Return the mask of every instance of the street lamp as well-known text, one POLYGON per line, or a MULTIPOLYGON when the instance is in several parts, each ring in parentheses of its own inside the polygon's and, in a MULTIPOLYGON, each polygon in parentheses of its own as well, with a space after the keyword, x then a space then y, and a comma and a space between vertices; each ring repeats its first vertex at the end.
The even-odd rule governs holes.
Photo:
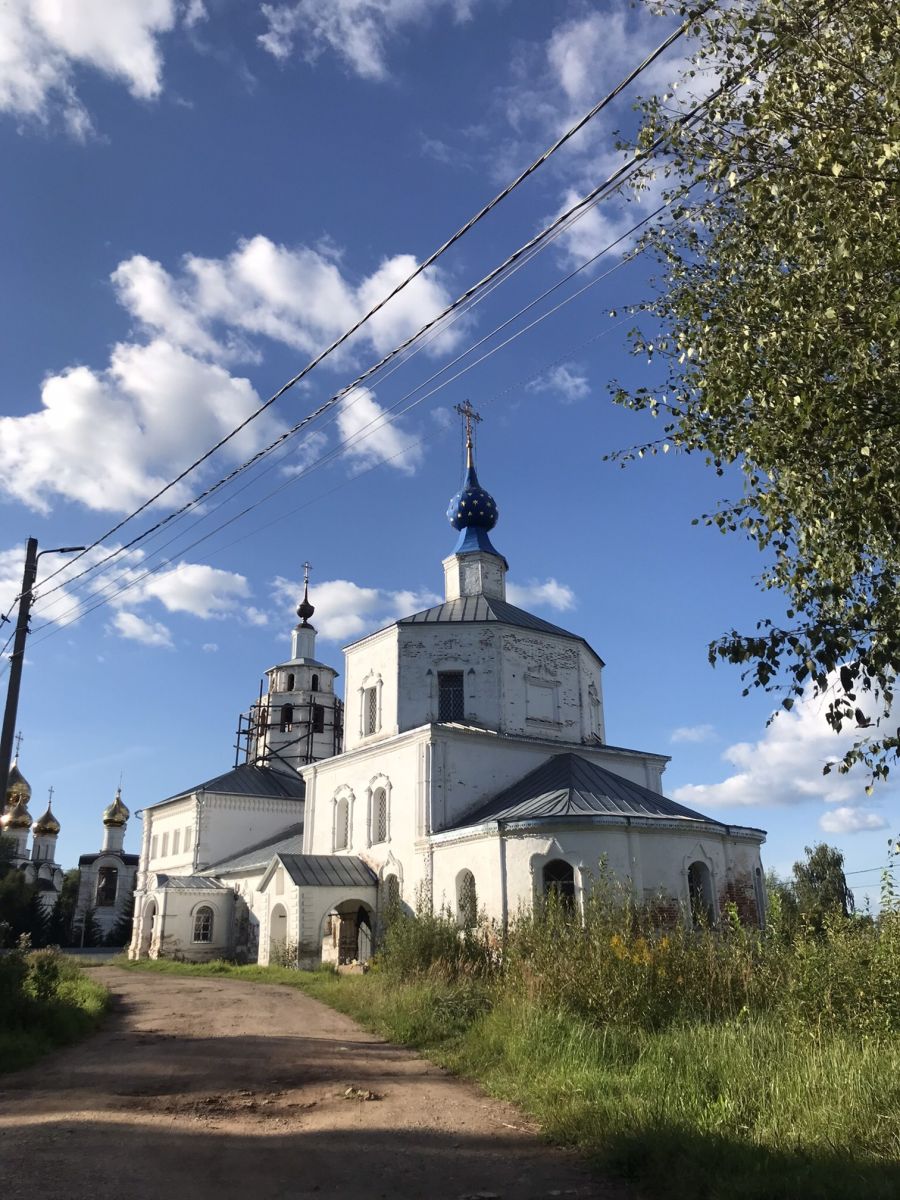
POLYGON ((26 638, 39 556, 49 553, 76 553, 84 551, 87 547, 61 547, 37 552, 38 540, 30 537, 27 541, 22 588, 19 598, 19 607, 12 651, 10 655, 10 673, 0 743, 0 812, 5 807, 8 781, 17 713, 26 638))

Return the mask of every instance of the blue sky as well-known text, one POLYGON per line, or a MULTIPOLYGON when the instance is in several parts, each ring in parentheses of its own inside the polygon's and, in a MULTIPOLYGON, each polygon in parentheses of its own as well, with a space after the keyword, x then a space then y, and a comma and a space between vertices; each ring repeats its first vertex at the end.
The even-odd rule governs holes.
MULTIPOLYGON (((483 0, 183 0, 14 1, 0 9, 0 150, 6 169, 0 200, 0 385, 0 606, 15 597, 25 538, 36 535, 42 547, 93 542, 256 407, 411 270, 669 32, 658 20, 625 4, 483 0)), ((237 716, 255 697, 261 670, 285 656, 302 561, 312 561, 320 655, 340 666, 340 646, 392 618, 433 603, 453 536, 443 514, 461 475, 460 431, 451 407, 469 396, 482 414, 478 468, 502 512, 494 541, 508 558, 515 601, 586 636, 606 661, 607 734, 612 742, 671 754, 666 791, 722 819, 767 828, 766 863, 786 873, 805 845, 825 838, 845 851, 848 871, 878 866, 895 816, 893 789, 865 797, 864 778, 821 776, 821 761, 843 750, 812 702, 766 726, 772 698, 742 695, 738 671, 707 666, 708 641, 778 609, 753 586, 763 564, 751 546, 690 523, 741 485, 673 453, 619 469, 602 455, 661 434, 655 423, 612 405, 608 384, 652 381, 652 368, 629 355, 622 308, 650 295, 651 264, 612 252, 430 384, 428 378, 622 233, 655 205, 651 195, 602 204, 393 372, 382 374, 240 481, 109 568, 37 600, 20 707, 23 770, 33 786, 35 817, 52 783, 65 865, 99 843, 99 815, 122 776, 132 811, 229 767, 237 716), (588 282, 593 286, 503 348, 498 343, 588 282), (216 529, 249 503, 254 511, 216 529), (391 422, 385 410, 415 406, 391 422)), ((667 87, 680 67, 674 50, 368 326, 167 498, 180 504, 296 421, 416 329, 616 166, 615 131, 631 129, 636 92, 667 87)), ((107 553, 171 510, 161 505, 105 543, 107 553)), ((877 873, 853 875, 861 901, 877 873)), ((127 842, 137 849, 141 822, 132 819, 127 842)))

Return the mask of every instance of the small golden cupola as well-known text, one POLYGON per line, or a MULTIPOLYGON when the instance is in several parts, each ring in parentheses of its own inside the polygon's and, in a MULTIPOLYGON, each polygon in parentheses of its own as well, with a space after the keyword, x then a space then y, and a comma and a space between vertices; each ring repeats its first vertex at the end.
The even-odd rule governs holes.
POLYGON ((54 837, 59 835, 61 827, 59 822, 52 811, 52 802, 48 800, 48 804, 46 812, 36 820, 33 826, 33 835, 36 837, 54 837))
POLYGON ((23 775, 18 765, 18 756, 16 756, 9 770, 6 797, 6 807, 11 810, 20 800, 25 802, 26 807, 31 798, 32 790, 30 785, 23 775))
POLYGON ((12 831, 20 832, 30 830, 32 823, 32 819, 27 807, 25 798, 20 798, 8 808, 0 820, 0 828, 3 832, 12 831))
POLYGON ((121 799, 121 788, 117 788, 114 800, 103 812, 103 824, 108 828, 120 828, 125 826, 130 816, 130 812, 121 799))

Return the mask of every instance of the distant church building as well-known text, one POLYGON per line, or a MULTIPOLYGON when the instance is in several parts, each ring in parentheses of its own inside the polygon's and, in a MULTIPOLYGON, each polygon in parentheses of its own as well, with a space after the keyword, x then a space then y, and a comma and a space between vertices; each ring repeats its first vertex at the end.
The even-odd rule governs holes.
POLYGON ((11 864, 22 871, 27 881, 37 885, 43 907, 48 914, 53 908, 62 888, 64 872, 56 860, 56 845, 61 826, 52 810, 52 794, 45 813, 33 822, 29 809, 32 792, 30 786, 18 767, 18 751, 9 771, 5 801, 0 813, 0 836, 10 844, 12 849, 11 864), (30 852, 28 846, 29 833, 33 836, 30 852))
POLYGON ((83 927, 86 915, 91 914, 101 934, 106 938, 130 907, 139 860, 139 855, 124 852, 123 843, 130 812, 125 805, 119 787, 112 802, 102 814, 103 834, 102 848, 99 852, 80 855, 79 860, 79 886, 73 926, 76 930, 83 927))
POLYGON ((387 914, 398 903, 410 910, 449 908, 462 926, 483 916, 502 926, 551 890, 579 909, 602 860, 644 900, 662 906, 669 918, 699 913, 714 922, 732 900, 746 922, 763 921, 761 830, 724 824, 664 797, 661 783, 668 756, 609 745, 606 740, 601 658, 584 639, 506 601, 507 562, 490 541, 498 507, 478 481, 473 456, 470 408, 467 404, 467 470, 447 515, 459 538, 443 564, 445 601, 373 632, 344 649, 344 706, 335 695, 336 669, 317 660, 307 584, 288 661, 268 670, 268 693, 252 706, 245 730, 247 762, 145 809, 131 957, 175 955, 198 960, 226 955, 249 961, 344 962, 367 959, 387 914))

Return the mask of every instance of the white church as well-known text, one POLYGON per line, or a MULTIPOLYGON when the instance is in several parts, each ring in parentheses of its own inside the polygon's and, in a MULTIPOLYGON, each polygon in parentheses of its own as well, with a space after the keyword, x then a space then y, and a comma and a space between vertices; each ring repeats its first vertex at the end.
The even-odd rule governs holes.
POLYGON ((665 920, 717 919, 730 901, 746 922, 763 923, 764 903, 760 830, 721 823, 666 798, 661 787, 666 755, 607 744, 602 682, 603 660, 584 639, 506 601, 507 562, 489 540, 499 514, 493 499, 477 481, 472 448, 471 410, 467 404, 467 471, 447 514, 459 540, 443 563, 445 602, 372 632, 344 649, 344 703, 336 696, 336 669, 318 660, 307 583, 287 661, 267 669, 268 689, 250 710, 246 763, 145 809, 130 957, 174 956, 196 961, 225 956, 244 961, 296 963, 301 966, 365 962, 396 903, 411 911, 450 909, 462 926, 483 918, 502 926, 551 890, 578 909, 602 860, 665 920))

